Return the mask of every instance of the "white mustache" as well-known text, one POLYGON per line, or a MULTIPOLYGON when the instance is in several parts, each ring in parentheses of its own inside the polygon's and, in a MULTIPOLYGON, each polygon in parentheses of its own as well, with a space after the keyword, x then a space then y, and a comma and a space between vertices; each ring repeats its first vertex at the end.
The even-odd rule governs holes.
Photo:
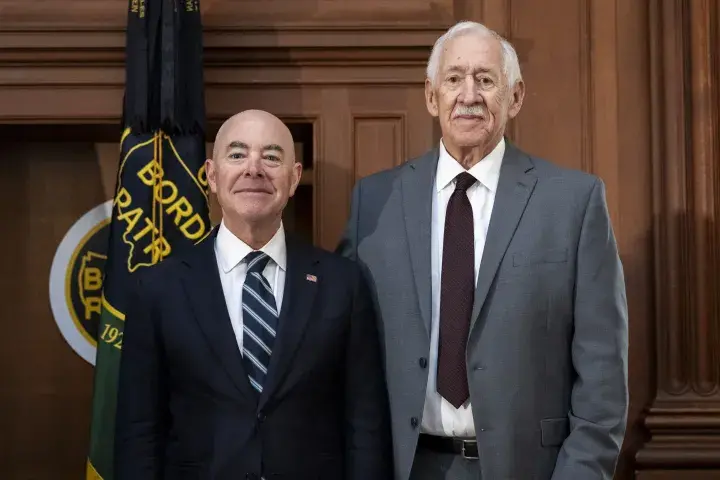
POLYGON ((461 105, 456 108, 455 113, 456 116, 468 115, 479 116, 485 117, 485 113, 484 108, 480 105, 461 105))

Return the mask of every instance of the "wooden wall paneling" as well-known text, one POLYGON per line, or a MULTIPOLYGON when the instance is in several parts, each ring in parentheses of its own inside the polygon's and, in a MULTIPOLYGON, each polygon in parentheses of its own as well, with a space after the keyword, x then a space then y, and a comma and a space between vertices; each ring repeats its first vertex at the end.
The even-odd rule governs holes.
MULTIPOLYGON (((120 119, 124 78, 124 11, 116 7, 125 1, 109 0, 66 2, 0 1, 0 123, 47 123, 116 122, 120 119)), ((443 29, 437 22, 383 21, 384 15, 376 15, 376 23, 324 22, 300 17, 292 24, 214 25, 212 18, 237 18, 239 13, 230 14, 228 9, 238 8, 246 2, 204 2, 209 5, 204 35, 206 91, 209 104, 229 87, 250 86, 257 88, 321 85, 379 85, 416 83, 432 44, 443 29), (212 17, 213 8, 224 14, 212 17)), ((333 4, 341 9, 352 4, 385 12, 378 2, 320 2, 329 8, 333 4)), ((444 12, 449 3, 425 2, 426 8, 444 12)), ((269 6, 271 2, 248 2, 257 5, 269 6)), ((313 2, 299 2, 308 7, 313 2)))
POLYGON ((95 153, 98 165, 100 181, 107 200, 114 199, 117 180, 118 166, 120 159, 120 146, 119 142, 108 143, 104 142, 99 142, 94 144, 95 153))
POLYGON ((683 479, 708 478, 710 469, 720 479, 720 317, 717 274, 720 266, 717 247, 720 230, 718 214, 720 203, 720 149, 718 111, 720 88, 720 65, 717 47, 720 43, 719 5, 711 0, 664 0, 650 4, 653 111, 652 118, 652 162, 654 174, 656 223, 655 236, 656 260, 655 284, 657 333, 657 392, 645 422, 651 436, 650 440, 637 455, 639 479, 663 478, 659 470, 674 469, 680 471, 683 479))
POLYGON ((435 132, 437 121, 433 119, 427 110, 424 93, 424 60, 418 63, 415 73, 415 80, 404 85, 386 85, 373 88, 353 88, 350 93, 350 103, 353 115, 358 118, 395 118, 402 117, 403 130, 402 135, 402 149, 399 153, 401 158, 391 161, 380 162, 370 158, 355 158, 355 164, 368 162, 375 167, 366 168, 358 178, 384 168, 389 168, 421 155, 431 148, 436 147, 440 137, 435 138, 435 132))
POLYGON ((318 202, 322 210, 317 211, 322 226, 318 243, 326 248, 334 249, 346 224, 349 212, 352 188, 356 180, 381 170, 394 167, 427 151, 433 144, 433 119, 426 110, 423 89, 424 76, 419 68, 416 86, 378 86, 374 88, 357 87, 340 90, 325 90, 328 105, 323 110, 323 119, 321 133, 322 143, 326 149, 320 159, 318 202))
POLYGON ((235 84, 215 83, 208 79, 209 86, 206 95, 206 105, 208 121, 221 122, 234 114, 247 109, 257 108, 266 110, 285 120, 303 120, 312 121, 321 115, 323 104, 322 90, 317 88, 305 88, 301 89, 295 86, 275 86, 271 88, 262 88, 241 84, 235 84))
POLYGON ((517 0, 507 4, 513 8, 508 14, 511 28, 507 35, 513 40, 524 40, 528 46, 524 51, 518 43, 518 54, 522 59, 521 66, 526 86, 526 95, 521 112, 514 122, 512 133, 513 139, 519 146, 536 155, 541 156, 568 167, 581 168, 583 159, 583 144, 587 122, 583 107, 583 84, 581 76, 585 74, 581 60, 583 55, 581 49, 588 48, 588 40, 581 30, 587 26, 587 18, 584 14, 584 1, 568 0, 543 3, 543 22, 537 22, 537 5, 531 0, 517 0))
MULTIPOLYGON (((375 54, 371 51, 344 61, 333 58, 333 54, 323 51, 308 54, 303 58, 292 60, 286 58, 295 53, 286 49, 284 57, 264 58, 261 50, 242 53, 242 61, 235 60, 220 52, 215 56, 210 52, 205 72, 207 111, 211 120, 222 118, 235 107, 224 103, 224 98, 234 90, 242 88, 244 94, 251 94, 242 101, 246 104, 261 100, 257 95, 271 102, 276 91, 281 95, 291 94, 291 107, 302 106, 304 96, 317 94, 308 86, 356 85, 373 86, 394 85, 401 86, 416 85, 422 81, 424 64, 427 54, 424 50, 409 49, 375 54)), ((31 65, 33 52, 27 51, 22 62, 4 60, 2 46, 0 46, 0 123, 57 123, 118 122, 121 114, 124 81, 122 59, 98 53, 108 65, 76 67, 55 67, 55 63, 71 62, 71 55, 61 55, 31 65)), ((233 50, 238 57, 240 52, 233 50)))
MULTIPOLYGON (((351 114, 341 91, 354 86, 369 88, 395 86, 400 89, 422 87, 424 67, 430 47, 444 27, 439 25, 454 6, 449 2, 415 2, 402 19, 391 16, 397 11, 397 2, 307 2, 298 0, 292 3, 303 12, 293 16, 294 22, 273 25, 260 22, 258 2, 205 1, 205 66, 206 107, 210 121, 220 121, 245 108, 264 108, 284 118, 301 117, 314 119, 317 133, 318 188, 314 189, 316 210, 315 239, 321 245, 333 249, 349 208, 349 190, 352 186, 352 149, 350 145, 351 114), (342 20, 344 15, 356 15, 359 9, 376 12, 372 22, 342 20), (335 10, 333 22, 315 15, 315 6, 326 13, 335 10), (432 12, 437 18, 428 24, 422 11, 432 12), (241 21, 237 11, 244 7, 250 16, 241 21)), ((120 0, 101 0, 92 4, 80 1, 59 10, 51 2, 42 12, 35 1, 19 4, 0 0, 3 15, 0 26, 0 123, 116 123, 121 115, 123 84, 124 11, 117 8, 120 0), (111 27, 103 32, 98 29, 99 22, 111 27)), ((263 2, 263 8, 290 7, 281 1, 263 2)))
MULTIPOLYGON (((397 166, 411 159, 421 155, 434 146, 439 139, 434 136, 434 120, 426 109, 424 94, 424 72, 418 67, 415 84, 402 87, 389 85, 372 88, 354 88, 350 90, 349 103, 352 117, 351 150, 347 152, 351 161, 351 168, 348 172, 352 185, 359 179, 379 171, 397 166)), ((348 211, 338 212, 344 217, 336 230, 327 232, 336 244, 342 231, 340 224, 344 228, 349 208, 348 202, 348 211)), ((347 198, 349 202, 351 192, 347 191, 347 198)))
POLYGON ((317 126, 318 153, 316 159, 316 175, 317 187, 315 191, 316 219, 316 243, 323 248, 335 250, 340 232, 344 229, 350 204, 350 195, 353 185, 350 173, 352 169, 352 120, 347 88, 324 89, 322 96, 322 107, 323 115, 317 126))
POLYGON ((365 25, 441 25, 453 19, 453 0, 345 0, 341 2, 330 0, 265 0, 261 2, 254 0, 221 0, 214 2, 208 2, 204 16, 208 24, 214 26, 226 25, 236 27, 273 24, 278 25, 319 25, 328 26, 350 24, 354 26, 365 25))
POLYGON ((405 158, 405 113, 401 111, 395 113, 384 111, 380 113, 353 115, 352 135, 353 143, 353 167, 352 178, 357 179, 387 168, 399 165, 405 158))
POLYGON ((481 22, 501 35, 511 41, 517 50, 523 45, 518 45, 519 38, 514 36, 513 26, 511 21, 513 13, 512 8, 512 0, 485 0, 481 1, 463 0, 464 8, 465 18, 481 22))
MULTIPOLYGON (((340 2, 333 0, 202 0, 200 7, 207 27, 237 30, 261 26, 331 28, 338 26, 420 26, 424 28, 448 24, 455 16, 453 0, 344 0, 340 2)), ((3 22, 24 30, 51 28, 59 30, 77 27, 78 22, 89 28, 100 29, 109 28, 119 29, 125 26, 125 14, 128 4, 128 0, 74 0, 70 2, 38 0, 0 0, 0 9, 3 13, 3 22)), ((143 2, 138 0, 138 9, 143 2)))
MULTIPOLYGON (((596 120, 595 124, 608 126, 614 122, 616 135, 615 175, 600 170, 600 175, 606 179, 609 201, 624 269, 628 301, 629 325, 629 359, 630 401, 627 431, 620 460, 617 469, 616 479, 628 480, 634 478, 635 454, 645 441, 647 436, 643 423, 645 411, 654 394, 654 297, 654 275, 652 180, 650 137, 650 90, 648 2, 628 2, 620 0, 615 2, 615 30, 597 28, 592 31, 614 36, 616 63, 614 70, 616 82, 594 81, 593 89, 615 88, 617 92, 613 117, 597 113, 605 121, 596 120)), ((606 156, 613 153, 597 151, 594 164, 604 165, 606 156)), ((593 44, 606 42, 605 37, 594 36, 593 44)), ((594 109, 601 109, 606 101, 596 101, 594 109)), ((600 62, 593 62, 597 69, 607 68, 600 62)), ((603 142, 599 137, 594 144, 603 142)))
POLYGON ((3 300, 0 304, 0 318, 3 322, 3 333, 0 338, 0 423, 0 479, 51 478, 61 480, 77 479, 84 470, 84 454, 87 450, 93 369, 75 354, 67 344, 53 321, 47 299, 49 271, 57 246, 71 225, 85 212, 108 198, 109 193, 101 180, 105 167, 90 142, 19 143, 0 134, 0 200, 5 207, 2 213, 4 226, 0 262, 3 266, 0 278, 3 300))

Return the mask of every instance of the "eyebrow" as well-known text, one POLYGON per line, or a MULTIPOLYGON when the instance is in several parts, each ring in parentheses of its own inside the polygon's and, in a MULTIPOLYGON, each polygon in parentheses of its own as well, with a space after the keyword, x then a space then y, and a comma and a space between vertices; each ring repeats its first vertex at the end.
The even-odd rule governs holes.
POLYGON ((268 144, 270 145, 266 145, 263 147, 263 151, 268 151, 266 150, 275 151, 280 153, 284 153, 284 150, 280 145, 276 144, 268 144))
MULTIPOLYGON (((245 149, 249 150, 250 149, 249 145, 243 142, 239 141, 233 141, 228 144, 227 150, 236 149, 245 149)), ((280 153, 285 153, 284 149, 278 144, 269 144, 263 146, 263 151, 276 151, 280 153)))
MULTIPOLYGON (((458 72, 463 73, 467 71, 467 68, 462 66, 456 65, 451 65, 447 68, 446 73, 453 72, 458 72)), ((491 73, 489 74, 495 73, 489 68, 485 68, 482 67, 473 69, 476 73, 491 73)))
POLYGON ((248 149, 250 148, 246 143, 238 141, 233 141, 228 144, 227 149, 228 151, 232 149, 248 149))

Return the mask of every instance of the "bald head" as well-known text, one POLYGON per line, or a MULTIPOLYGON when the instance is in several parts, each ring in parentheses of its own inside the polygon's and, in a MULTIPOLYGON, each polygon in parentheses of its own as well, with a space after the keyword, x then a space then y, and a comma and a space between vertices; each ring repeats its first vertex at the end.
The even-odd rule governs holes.
POLYGON ((226 120, 221 126, 216 135, 213 150, 213 159, 217 159, 225 155, 227 149, 231 147, 232 142, 239 142, 243 131, 258 129, 265 131, 269 137, 277 138, 277 146, 281 147, 285 153, 285 157, 294 162, 294 141, 291 132, 287 127, 280 119, 268 112, 261 110, 247 110, 236 114, 226 120))
POLYGON ((294 195, 302 173, 302 165, 295 161, 294 143, 291 132, 281 120, 268 112, 257 110, 248 110, 230 117, 221 127, 216 136, 213 151, 213 158, 206 161, 207 178, 211 191, 216 194, 223 213, 223 220, 239 238, 244 238, 249 245, 253 245, 251 240, 258 235, 267 241, 280 225, 283 210, 289 198, 294 195), (256 232, 250 236, 237 233, 243 231, 247 234, 248 229, 256 232), (269 232, 267 236, 258 232, 269 232))

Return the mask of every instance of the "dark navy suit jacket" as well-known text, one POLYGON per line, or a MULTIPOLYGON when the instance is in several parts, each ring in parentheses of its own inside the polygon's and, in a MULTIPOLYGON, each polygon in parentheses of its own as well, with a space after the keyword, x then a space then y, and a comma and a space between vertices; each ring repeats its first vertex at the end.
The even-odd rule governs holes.
POLYGON ((215 230, 208 238, 182 256, 171 257, 143 273, 131 298, 126 316, 118 395, 115 458, 116 480, 183 479, 329 479, 384 480, 392 477, 392 466, 387 397, 376 322, 370 295, 357 266, 351 261, 287 236, 288 262, 285 290, 278 330, 263 394, 259 395, 249 383, 225 303, 214 251, 215 230))

